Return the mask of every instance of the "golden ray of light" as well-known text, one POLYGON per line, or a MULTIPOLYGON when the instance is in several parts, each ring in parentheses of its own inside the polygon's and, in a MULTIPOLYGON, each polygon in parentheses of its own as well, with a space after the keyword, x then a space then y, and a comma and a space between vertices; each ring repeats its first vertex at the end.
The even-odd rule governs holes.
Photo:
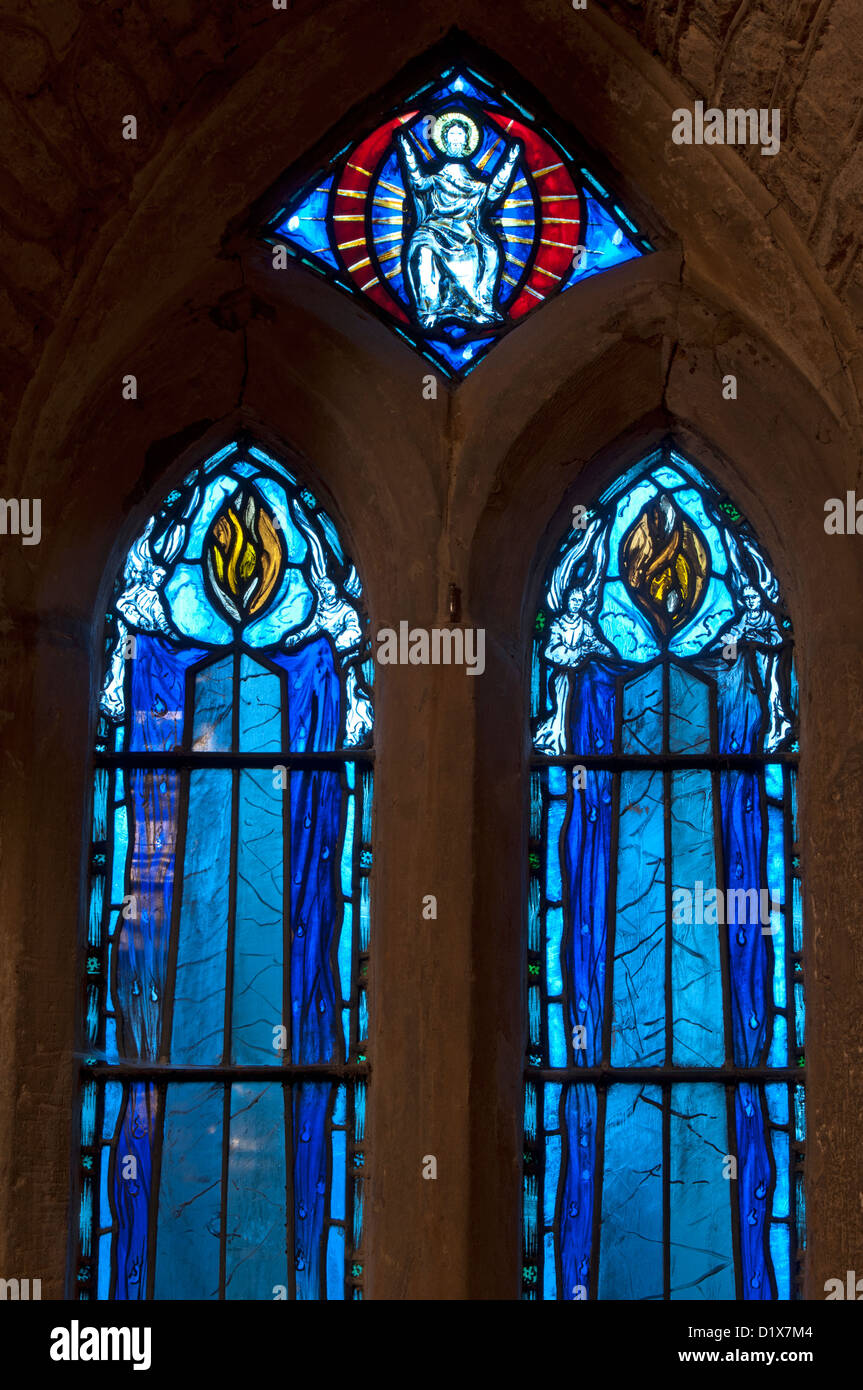
POLYGON ((560 281, 562 277, 559 275, 538 265, 535 265, 534 269, 543 275, 556 281, 560 281))
POLYGON ((374 205, 384 207, 400 209, 404 201, 404 197, 400 200, 383 198, 377 198, 373 199, 374 205))
POLYGON ((339 195, 360 199, 365 199, 367 196, 367 190, 359 190, 345 189, 340 187, 336 190, 339 195))
POLYGON ((353 272, 361 268, 368 267, 371 263, 370 257, 366 257, 348 266, 349 272, 353 272))
POLYGON ((518 281, 505 272, 502 272, 502 279, 507 283, 515 287, 518 285, 518 281))
POLYGON ((404 199, 404 191, 399 187, 390 183, 384 179, 380 179, 378 184, 382 187, 398 195, 400 198, 404 199))
POLYGON ((538 292, 527 284, 524 288, 535 298, 540 301, 544 301, 545 296, 538 292))
POLYGON ((517 199, 509 198, 504 201, 503 206, 505 208, 510 208, 533 205, 533 199, 517 199))
POLYGON ((559 162, 534 172, 534 178, 537 178, 555 170, 563 167, 562 162, 559 162))
POLYGON ((365 222, 364 214, 336 214, 334 217, 334 221, 352 222, 365 222))
POLYGON ((521 237, 510 234, 506 234, 506 239, 511 242, 531 246, 533 245, 533 239, 521 237))
POLYGON ((374 225, 392 225, 403 226, 403 217, 374 216, 372 220, 374 225))
POLYGON ((502 142, 503 137, 499 136, 493 143, 477 163, 477 169, 482 170, 494 152, 502 142))
POLYGON ((513 184, 511 192, 515 192, 522 188, 527 187, 527 180, 524 178, 520 178, 517 182, 513 184))
POLYGON ((540 238, 540 244, 547 246, 558 247, 569 250, 574 250, 566 243, 562 243, 543 238, 540 238))
POLYGON ((558 216, 550 216, 546 215, 543 220, 545 224, 565 224, 578 225, 580 219, 575 219, 558 216))
POLYGON ((402 237, 402 233, 399 231, 375 237, 375 245, 382 245, 394 241, 400 241, 402 237))
POLYGON ((397 256, 401 255, 401 247, 396 247, 381 254, 378 259, 382 263, 390 260, 397 256))
POLYGON ((414 138, 426 157, 430 160, 434 158, 434 157, 431 151, 418 137, 414 136, 414 138))
POLYGON ((351 249, 356 247, 365 245, 366 241, 365 235, 360 238, 340 243, 337 244, 339 250, 351 249))
POLYGON ((359 165, 352 163, 348 160, 348 167, 349 167, 363 174, 367 177, 371 178, 371 172, 359 165))
POLYGON ((379 283, 379 277, 376 276, 369 281, 361 286, 361 291, 366 291, 375 285, 379 283))
POLYGON ((535 222, 535 218, 521 218, 501 216, 493 220, 498 221, 501 225, 514 226, 532 226, 535 222))
POLYGON ((526 261, 519 258, 510 252, 507 252, 505 259, 514 263, 522 267, 526 266, 526 261))
POLYGON ((540 202, 553 202, 567 200, 577 200, 579 196, 576 192, 572 194, 565 194, 543 195, 540 196, 540 202))

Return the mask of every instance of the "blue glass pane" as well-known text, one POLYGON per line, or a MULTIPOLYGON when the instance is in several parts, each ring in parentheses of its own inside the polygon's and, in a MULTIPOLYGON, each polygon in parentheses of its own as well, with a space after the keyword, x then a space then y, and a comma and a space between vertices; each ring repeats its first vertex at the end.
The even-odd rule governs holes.
POLYGON ((720 1066, 725 1058, 723 995, 720 942, 723 927, 717 923, 718 912, 702 902, 710 891, 715 904, 717 875, 715 862, 713 781, 710 773, 694 769, 674 773, 671 779, 672 902, 680 889, 680 907, 672 911, 671 983, 673 1032, 672 1061, 677 1066, 720 1066))
POLYGON ((622 753, 657 753, 663 750, 663 672, 661 666, 654 666, 644 675, 627 683, 624 689, 621 739, 620 748, 622 753))
POLYGON ((274 1030, 286 1024, 283 1003, 285 909, 283 892, 285 792, 274 787, 270 771, 243 770, 239 773, 238 830, 232 1031, 232 1050, 236 1064, 278 1064, 284 1054, 274 1046, 274 1030))
POLYGON ((725 1177, 723 1156, 729 1152, 725 1087, 680 1081, 671 1088, 669 1144, 670 1162, 670 1295, 672 1299, 734 1299, 735 1285, 732 1228, 732 1203, 733 1183, 725 1177))
POLYGON ((565 1104, 566 1160, 559 1229, 562 1278, 565 1299, 585 1300, 589 1294, 594 1206, 596 1191, 597 1119, 597 1093, 593 1085, 568 1086, 565 1104))
POLYGON ((241 752, 268 752, 278 750, 282 744, 282 712, 281 682, 279 676, 265 669, 245 654, 241 660, 240 668, 239 733, 241 752))
POLYGON ((286 1250, 286 1195, 282 1159, 285 1149, 285 1097, 281 1085, 259 1084, 236 1084, 231 1087, 225 1269, 225 1297, 229 1299, 273 1299, 275 1290, 288 1282, 286 1250))
POLYGON ((332 1226, 328 1230, 327 1245, 327 1271, 326 1296, 329 1301, 344 1299, 345 1257, 345 1232, 342 1227, 332 1226))
POLYGON ((160 1184, 154 1296, 158 1299, 218 1299, 220 1270, 221 1195, 224 1088, 217 1084, 192 1083, 168 1087, 167 1095, 160 1184))
POLYGON ((621 775, 619 837, 614 952, 612 1065, 659 1065, 665 1057, 665 944, 666 923, 663 778, 660 772, 627 771, 621 775))
POLYGON ((742 1081, 737 1088, 735 1099, 738 1167, 738 1189, 742 1270, 743 1299, 760 1300, 773 1298, 771 1287, 771 1269, 765 1253, 765 1234, 768 1217, 768 1195, 770 1184, 770 1163, 762 1104, 758 1088, 742 1081))
POLYGON ((604 1299, 661 1299, 663 1295, 662 1100, 659 1086, 616 1085, 609 1087, 606 1106, 601 1213, 599 1272, 599 1298, 604 1299))
POLYGON ((710 711, 709 688, 707 682, 671 663, 669 670, 669 750, 673 753, 689 753, 710 751, 710 711))
POLYGON ((234 658, 229 657, 203 668, 195 677, 195 711, 192 746, 195 751, 231 751, 232 745, 234 658))
POLYGON ((232 773, 221 769, 203 769, 190 773, 188 819, 184 864, 171 1041, 171 1058, 174 1063, 203 1065, 219 1063, 223 1057, 227 945, 230 896, 232 773))

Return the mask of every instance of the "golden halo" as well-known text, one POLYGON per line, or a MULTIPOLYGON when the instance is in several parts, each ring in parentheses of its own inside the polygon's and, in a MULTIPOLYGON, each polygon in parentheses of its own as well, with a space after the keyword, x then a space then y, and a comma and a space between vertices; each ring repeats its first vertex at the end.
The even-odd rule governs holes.
POLYGON ((476 150, 480 142, 480 133, 475 122, 463 110, 453 110, 445 112, 438 116, 434 122, 431 133, 432 141, 441 154, 448 156, 449 152, 445 143, 445 139, 448 129, 455 124, 460 124, 467 129, 468 136, 463 157, 470 157, 476 150))

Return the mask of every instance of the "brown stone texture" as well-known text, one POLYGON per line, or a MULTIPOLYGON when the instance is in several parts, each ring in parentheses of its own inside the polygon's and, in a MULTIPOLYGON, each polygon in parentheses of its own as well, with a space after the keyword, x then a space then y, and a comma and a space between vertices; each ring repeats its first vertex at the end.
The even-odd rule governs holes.
POLYGON ((3 169, 0 173, 0 426, 6 458, 1 495, 42 499, 43 541, 36 547, 0 535, 2 896, 0 920, 0 1275, 42 1278, 44 1297, 63 1297, 73 1145, 74 1064, 92 710, 101 617, 118 560, 157 499, 202 451, 220 447, 241 424, 299 460, 340 519, 364 578, 374 627, 441 624, 450 582, 462 588, 464 623, 487 628, 487 672, 470 680, 457 668, 384 667, 378 670, 369 1291, 371 1298, 516 1298, 519 1284, 518 1210, 528 635, 541 572, 572 508, 666 432, 724 485, 759 531, 786 591, 799 645, 810 1097, 806 1297, 823 1298, 824 1281, 863 1267, 863 1059, 859 1023, 863 990, 863 692, 863 539, 824 534, 824 500, 862 486, 860 464, 862 163, 858 148, 863 11, 856 0, 590 0, 585 12, 555 3, 298 3, 276 12, 269 0, 115 0, 6 0, 0 20, 3 169), (656 231, 657 253, 590 281, 531 315, 461 386, 422 396, 428 364, 357 304, 296 266, 278 274, 246 228, 249 209, 347 113, 374 96, 454 25, 502 57, 608 162, 626 203, 656 231), (781 109, 782 151, 672 144, 672 111, 694 103, 781 109), (422 1155, 438 1156, 438 1182, 421 1181, 422 1155), (124 374, 137 375, 138 400, 121 399, 124 374), (437 921, 422 919, 422 897, 437 895, 437 921), (738 376, 738 400, 721 397, 727 373, 738 376), (136 116, 138 140, 122 140, 122 119, 136 116))

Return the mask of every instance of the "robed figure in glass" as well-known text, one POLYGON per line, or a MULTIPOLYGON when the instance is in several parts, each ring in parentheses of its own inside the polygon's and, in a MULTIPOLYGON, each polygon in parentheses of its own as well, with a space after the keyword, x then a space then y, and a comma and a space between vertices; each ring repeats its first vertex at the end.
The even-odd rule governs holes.
POLYGON ((399 137, 406 184, 412 197, 416 222, 405 256, 406 276, 422 328, 433 328, 443 320, 453 318, 472 325, 488 325, 503 322, 495 303, 501 256, 500 247, 489 225, 489 214, 505 193, 522 149, 516 141, 509 147, 491 181, 475 175, 468 161, 480 141, 476 124, 464 112, 448 112, 437 118, 432 129, 432 141, 444 156, 444 163, 434 173, 423 172, 406 136, 399 137))

